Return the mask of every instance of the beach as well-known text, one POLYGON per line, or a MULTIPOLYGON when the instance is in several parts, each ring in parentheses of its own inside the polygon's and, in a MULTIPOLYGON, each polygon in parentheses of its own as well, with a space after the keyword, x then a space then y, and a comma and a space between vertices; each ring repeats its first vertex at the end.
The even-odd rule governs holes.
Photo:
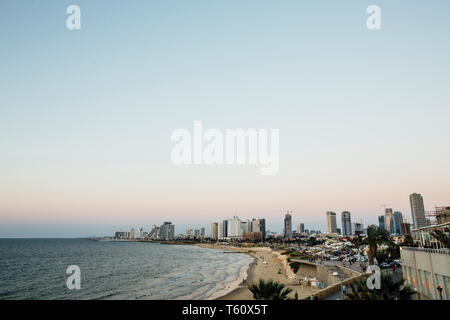
MULTIPOLYGON (((236 252, 248 254, 255 260, 249 266, 247 271, 236 285, 234 289, 230 287, 230 292, 217 298, 219 300, 253 300, 253 296, 251 292, 248 288, 248 284, 257 283, 261 279, 278 281, 293 290, 288 297, 294 299, 296 291, 300 299, 309 296, 317 290, 312 287, 297 284, 290 273, 290 270, 283 261, 283 256, 267 247, 255 247, 247 248, 224 245, 202 244, 196 244, 204 248, 223 250, 225 252, 236 252)), ((226 254, 234 254, 232 253, 223 253, 226 254)))

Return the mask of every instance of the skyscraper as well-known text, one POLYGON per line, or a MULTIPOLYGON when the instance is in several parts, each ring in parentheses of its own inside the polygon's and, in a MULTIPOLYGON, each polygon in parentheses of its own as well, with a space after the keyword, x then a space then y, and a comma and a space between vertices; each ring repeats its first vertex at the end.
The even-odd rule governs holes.
POLYGON ((250 221, 246 220, 241 220, 240 225, 240 234, 238 235, 242 236, 244 232, 249 232, 251 228, 251 224, 250 221))
POLYGON ((164 224, 160 227, 160 231, 159 238, 163 240, 170 240, 174 239, 175 235, 175 226, 170 222, 164 222, 164 224))
POLYGON ((289 213, 289 211, 288 211, 285 216, 284 221, 284 238, 290 239, 291 237, 292 239, 292 217, 289 213))
POLYGON ((417 228, 426 227, 428 224, 427 220, 425 216, 425 212, 423 200, 423 199, 421 195, 422 194, 414 193, 410 195, 410 201, 411 211, 413 222, 414 228, 417 228))
POLYGON ((326 212, 327 220, 327 229, 328 233, 337 233, 336 215, 337 214, 331 211, 327 211, 329 212, 326 212))
POLYGON ((252 219, 251 224, 251 231, 254 232, 262 232, 262 237, 264 241, 265 237, 265 219, 252 219))
POLYGON ((386 229, 386 222, 385 219, 386 221, 385 217, 386 219, 385 215, 382 215, 378 217, 379 225, 379 229, 386 229))
POLYGON ((392 208, 386 208, 385 211, 385 227, 387 231, 391 234, 395 233, 394 229, 393 214, 392 208))
POLYGON ((236 238, 241 238, 243 234, 241 224, 241 220, 236 216, 235 215, 232 219, 228 219, 227 222, 227 238, 238 239, 236 238))
POLYGON ((297 226, 297 233, 303 233, 305 232, 304 223, 299 223, 297 226))
POLYGON ((218 232, 218 225, 220 225, 216 222, 213 222, 211 225, 211 239, 217 240, 219 235, 218 232))
POLYGON ((225 235, 224 234, 224 230, 223 226, 224 222, 219 222, 218 227, 218 239, 221 240, 225 238, 227 236, 225 235))
POLYGON ((266 236, 266 227, 265 220, 263 217, 262 219, 258 219, 259 221, 260 230, 262 233, 262 237, 263 241, 265 240, 266 236))
POLYGON ((223 238, 227 238, 228 236, 228 220, 223 220, 222 225, 222 230, 223 238))
POLYGON ((352 235, 351 215, 349 211, 343 211, 341 214, 342 230, 342 234, 346 236, 348 236, 352 235))
POLYGON ((362 223, 361 223, 356 222, 352 223, 352 233, 355 235, 362 235, 364 232, 364 228, 362 223))
POLYGON ((393 233, 398 235, 402 235, 402 228, 401 224, 403 223, 403 217, 401 212, 397 211, 396 210, 393 214, 393 233))

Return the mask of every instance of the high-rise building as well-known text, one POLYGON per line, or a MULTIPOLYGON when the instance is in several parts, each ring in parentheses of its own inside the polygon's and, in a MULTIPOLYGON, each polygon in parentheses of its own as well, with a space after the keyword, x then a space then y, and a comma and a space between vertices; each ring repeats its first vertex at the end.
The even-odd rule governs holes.
POLYGON ((236 216, 235 215, 232 219, 228 219, 227 222, 227 238, 233 239, 237 239, 242 237, 242 233, 241 220, 236 216))
POLYGON ((140 228, 138 232, 138 234, 137 238, 139 239, 143 239, 144 237, 144 233, 143 228, 140 228))
POLYGON ((305 230, 304 223, 299 223, 297 226, 297 233, 301 233, 300 234, 305 232, 305 230))
POLYGON ((173 240, 175 237, 175 226, 170 222, 164 222, 162 226, 160 228, 159 238, 163 240, 173 240))
POLYGON ((428 224, 427 220, 425 216, 425 211, 423 199, 421 195, 421 194, 416 193, 412 193, 410 196, 410 201, 411 211, 413 222, 414 228, 417 228, 426 227, 428 224))
POLYGON ((327 229, 328 233, 337 233, 336 215, 337 214, 331 211, 327 211, 329 212, 326 212, 327 220, 327 229))
POLYGON ((403 234, 401 225, 403 222, 403 217, 401 212, 397 211, 396 210, 393 214, 393 220, 392 218, 393 226, 393 232, 391 232, 398 235, 402 235, 403 234))
POLYGON ((205 237, 205 229, 203 226, 200 230, 200 235, 201 237, 205 237))
POLYGON ((259 223, 260 229, 259 229, 262 233, 262 240, 264 241, 266 238, 266 225, 265 220, 263 217, 262 219, 258 219, 259 221, 259 223))
POLYGON ((251 222, 251 227, 250 231, 254 232, 258 232, 261 231, 263 239, 265 239, 265 219, 257 219, 253 218, 251 222))
POLYGON ((250 225, 250 230, 248 231, 259 231, 260 226, 259 225, 259 219, 253 218, 250 225))
POLYGON ((354 222, 356 223, 352 223, 352 231, 353 235, 360 235, 364 234, 364 228, 362 223, 354 222))
POLYGON ((284 238, 290 239, 291 237, 292 239, 292 217, 289 213, 289 211, 288 211, 285 216, 284 221, 284 238))
POLYGON ((226 239, 228 236, 228 220, 223 220, 223 221, 219 223, 219 239, 226 239))
POLYGON ((218 239, 221 240, 225 238, 226 238, 226 234, 225 236, 224 233, 223 222, 219 222, 218 227, 218 239))
POLYGON ((344 236, 348 236, 352 235, 351 215, 349 211, 343 211, 341 214, 342 232, 342 233, 344 236))
POLYGON ((385 227, 387 231, 391 234, 395 233, 394 232, 393 213, 393 212, 392 208, 386 208, 385 211, 385 227))
POLYGON ((211 239, 217 240, 219 238, 218 227, 219 229, 219 224, 217 222, 213 222, 211 225, 211 239))
POLYGON ((160 229, 161 228, 155 225, 153 225, 152 229, 149 234, 149 237, 154 240, 159 239, 160 229))
POLYGON ((406 222, 407 221, 405 221, 401 223, 402 234, 405 235, 411 235, 411 224, 406 222))
POLYGON ((246 220, 241 220, 240 227, 241 228, 240 231, 239 236, 242 236, 244 232, 248 232, 251 231, 251 225, 250 221, 246 220))
POLYGON ((380 215, 382 216, 378 216, 379 225, 379 229, 385 229, 386 231, 386 216, 384 215, 380 215))

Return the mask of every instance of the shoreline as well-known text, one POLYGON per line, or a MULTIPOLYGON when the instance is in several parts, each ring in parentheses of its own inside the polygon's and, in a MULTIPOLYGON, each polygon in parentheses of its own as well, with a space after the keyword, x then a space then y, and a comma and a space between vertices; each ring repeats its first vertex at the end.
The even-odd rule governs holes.
MULTIPOLYGON (((246 254, 254 260, 246 267, 246 272, 240 275, 238 279, 234 283, 234 288, 230 288, 227 292, 222 291, 223 295, 213 295, 208 299, 223 300, 253 300, 253 295, 248 288, 248 284, 257 283, 261 278, 266 280, 270 279, 277 281, 287 286, 292 286, 292 280, 289 276, 281 257, 268 247, 256 247, 246 248, 223 245, 211 244, 195 244, 199 247, 218 250, 222 250, 226 253, 239 253, 246 254)), ((294 295, 295 290, 290 294, 294 295)))
POLYGON ((238 278, 227 285, 225 282, 224 287, 225 288, 220 289, 215 292, 214 292, 207 297, 206 300, 219 300, 235 291, 237 289, 243 286, 248 275, 249 270, 254 262, 250 262, 248 266, 243 266, 240 271, 239 274, 238 278))
POLYGON ((247 288, 247 281, 249 277, 253 272, 253 269, 256 264, 256 257, 251 254, 248 249, 244 249, 232 246, 212 244, 194 243, 190 245, 206 249, 219 250, 223 250, 223 254, 243 254, 247 255, 254 260, 246 266, 242 267, 240 272, 238 278, 229 285, 227 289, 227 283, 222 284, 226 287, 211 294, 206 300, 227 300, 226 297, 233 296, 235 295, 235 293, 245 288, 246 290, 250 292, 247 288))

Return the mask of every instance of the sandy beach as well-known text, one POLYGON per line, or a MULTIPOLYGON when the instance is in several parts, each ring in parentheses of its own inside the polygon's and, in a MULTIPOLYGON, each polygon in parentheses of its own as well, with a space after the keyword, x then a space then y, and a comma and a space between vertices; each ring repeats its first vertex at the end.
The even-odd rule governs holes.
MULTIPOLYGON (((309 296, 316 290, 312 287, 296 284, 294 279, 289 278, 282 260, 273 252, 268 248, 245 248, 222 245, 198 244, 198 246, 206 248, 224 250, 224 252, 235 252, 246 253, 255 259, 249 266, 246 276, 236 288, 227 294, 216 299, 219 300, 253 300, 253 296, 251 292, 247 287, 249 284, 256 283, 261 279, 267 280, 271 279, 284 284, 293 290, 288 297, 293 299, 296 291, 300 300, 303 297, 309 296)), ((233 254, 231 253, 223 253, 226 254, 233 254)))

